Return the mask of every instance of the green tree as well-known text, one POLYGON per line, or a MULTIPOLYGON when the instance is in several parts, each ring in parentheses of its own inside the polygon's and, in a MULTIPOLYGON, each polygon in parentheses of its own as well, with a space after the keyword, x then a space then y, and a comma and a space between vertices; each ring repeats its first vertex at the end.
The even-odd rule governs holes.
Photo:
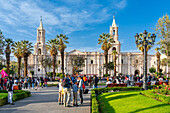
POLYGON ((44 68, 46 74, 47 76, 47 67, 52 64, 51 62, 51 58, 50 57, 42 56, 44 55, 40 56, 39 56, 38 60, 43 68, 44 68))
POLYGON ((14 42, 13 43, 12 39, 5 39, 4 43, 5 49, 6 58, 7 70, 7 74, 10 75, 10 69, 9 71, 10 63, 10 58, 11 50, 11 46, 12 46, 14 42))
POLYGON ((21 64, 22 56, 22 46, 21 42, 17 41, 19 42, 15 42, 13 45, 12 49, 12 53, 14 53, 14 56, 17 58, 18 62, 18 76, 20 77, 21 64))
POLYGON ((167 15, 165 15, 161 18, 159 18, 157 25, 156 23, 156 28, 154 29, 156 33, 160 39, 160 41, 156 44, 160 45, 160 47, 161 53, 165 53, 167 55, 165 56, 170 56, 170 48, 169 50, 170 46, 170 22, 169 15, 165 14, 167 15))
POLYGON ((101 44, 102 42, 101 49, 104 50, 105 61, 106 67, 106 74, 108 74, 108 52, 109 50, 112 46, 112 44, 114 41, 111 35, 108 33, 107 34, 103 33, 104 34, 100 35, 100 38, 98 40, 98 44, 101 44))
POLYGON ((24 59, 24 75, 26 78, 27 74, 27 70, 28 62, 28 58, 31 53, 31 51, 33 51, 32 47, 33 49, 33 47, 31 42, 24 40, 21 41, 22 49, 22 55, 24 59))
POLYGON ((150 74, 151 73, 155 73, 156 72, 156 68, 152 67, 149 69, 150 74))
POLYGON ((46 46, 47 50, 48 52, 49 50, 51 57, 52 55, 52 59, 53 71, 53 79, 55 79, 55 74, 56 76, 55 72, 56 60, 56 58, 58 46, 59 43, 57 39, 52 39, 48 41, 46 46))
POLYGON ((66 35, 60 34, 61 35, 57 35, 56 38, 58 41, 59 39, 59 45, 58 50, 60 51, 61 59, 62 63, 61 61, 61 66, 62 74, 64 74, 64 51, 67 46, 66 47, 66 42, 67 44, 70 43, 66 40, 68 40, 68 36, 67 38, 66 35))

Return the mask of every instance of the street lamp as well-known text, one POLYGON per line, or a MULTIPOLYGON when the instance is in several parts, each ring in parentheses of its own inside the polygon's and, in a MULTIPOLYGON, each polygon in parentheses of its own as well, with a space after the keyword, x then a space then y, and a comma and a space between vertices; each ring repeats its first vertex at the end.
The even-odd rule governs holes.
POLYGON ((14 75, 13 69, 15 69, 15 66, 11 65, 10 67, 12 68, 12 79, 13 77, 13 73, 14 75))
POLYGON ((150 32, 149 34, 146 30, 145 30, 142 35, 142 32, 139 36, 138 33, 136 33, 135 38, 135 42, 137 46, 142 46, 143 47, 144 55, 144 74, 143 72, 144 76, 144 82, 143 87, 146 91, 148 89, 147 80, 147 50, 148 52, 147 48, 148 50, 147 46, 151 46, 154 45, 155 40, 156 36, 155 34, 152 34, 152 36, 150 36, 150 32))

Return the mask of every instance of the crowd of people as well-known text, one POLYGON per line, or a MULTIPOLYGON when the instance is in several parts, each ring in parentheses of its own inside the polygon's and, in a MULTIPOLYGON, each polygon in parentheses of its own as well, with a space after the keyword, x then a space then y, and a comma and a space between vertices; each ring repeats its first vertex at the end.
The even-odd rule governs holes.
MULTIPOLYGON (((118 84, 127 83, 127 85, 134 86, 135 83, 143 83, 144 79, 144 76, 142 75, 119 75, 121 76, 111 77, 107 77, 107 80, 106 85, 109 84, 114 83, 118 84)), ((156 77, 150 74, 148 74, 147 77, 147 82, 155 81, 154 85, 160 85, 157 83, 162 82, 163 82, 164 78, 165 77, 158 76, 156 77)), ((166 82, 168 83, 169 82, 168 77, 167 77, 165 81, 166 82)))
POLYGON ((95 75, 94 75, 92 80, 92 77, 87 78, 85 74, 84 77, 80 76, 77 76, 79 77, 73 75, 73 76, 68 75, 66 74, 64 79, 60 79, 59 88, 59 101, 58 99, 59 105, 64 105, 66 107, 71 107, 70 103, 71 101, 71 88, 73 92, 73 106, 77 106, 83 104, 83 94, 84 94, 88 93, 88 89, 85 89, 85 85, 86 87, 89 83, 90 88, 93 82, 93 88, 97 88, 98 81, 98 77, 95 75), (78 95, 79 93, 80 100, 79 104, 78 102, 78 95))
MULTIPOLYGON (((29 89, 31 88, 36 90, 40 87, 44 88, 43 87, 43 86, 47 87, 47 80, 49 79, 41 77, 40 78, 38 77, 19 77, 21 78, 14 77, 16 78, 12 78, 13 85, 14 84, 18 86, 18 90, 22 90, 23 88, 25 89, 29 89)), ((7 83, 8 79, 5 77, 1 78, 0 79, 0 90, 4 90, 2 89, 6 90, 7 88, 7 83)))

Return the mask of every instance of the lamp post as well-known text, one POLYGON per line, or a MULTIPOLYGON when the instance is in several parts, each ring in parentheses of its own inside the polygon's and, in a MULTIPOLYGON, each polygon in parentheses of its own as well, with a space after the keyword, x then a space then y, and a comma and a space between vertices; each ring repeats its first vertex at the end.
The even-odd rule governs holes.
POLYGON ((142 35, 142 32, 139 36, 138 33, 136 33, 135 38, 135 42, 137 46, 138 48, 138 46, 142 46, 143 48, 143 50, 142 50, 144 53, 144 74, 143 72, 144 76, 143 89, 147 90, 148 89, 147 80, 147 52, 149 48, 146 47, 154 45, 155 40, 156 36, 155 34, 152 34, 152 36, 150 36, 150 32, 149 34, 146 30, 145 30, 142 35))
POLYGON ((12 79, 13 77, 13 73, 14 75, 13 69, 15 69, 15 66, 11 65, 12 71, 12 79))

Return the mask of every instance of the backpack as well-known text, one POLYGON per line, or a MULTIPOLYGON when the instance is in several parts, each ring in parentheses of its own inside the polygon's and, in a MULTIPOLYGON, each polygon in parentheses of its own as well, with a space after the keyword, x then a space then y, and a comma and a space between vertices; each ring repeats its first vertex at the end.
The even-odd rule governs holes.
POLYGON ((87 94, 88 94, 89 89, 88 91, 88 89, 84 89, 86 90, 82 93, 87 94))
POLYGON ((67 87, 67 78, 65 78, 62 84, 63 87, 67 87))

